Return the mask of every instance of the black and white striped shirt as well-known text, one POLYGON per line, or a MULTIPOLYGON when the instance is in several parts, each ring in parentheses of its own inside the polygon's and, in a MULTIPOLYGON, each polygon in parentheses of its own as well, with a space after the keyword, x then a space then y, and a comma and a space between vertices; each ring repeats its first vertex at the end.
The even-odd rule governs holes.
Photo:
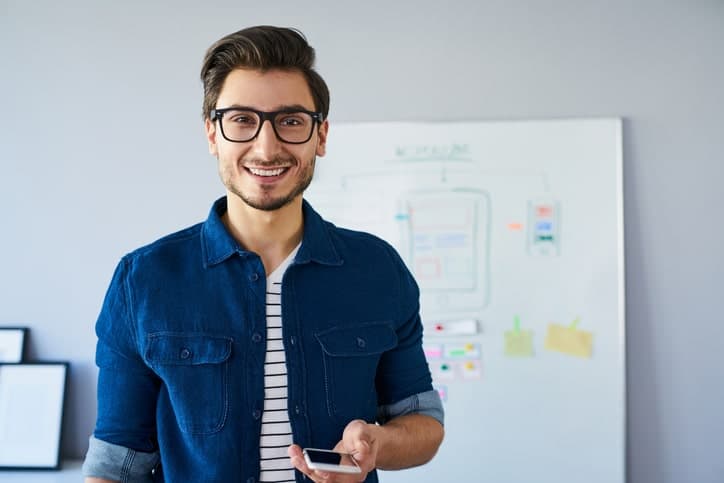
POLYGON ((261 469, 260 482, 295 482, 294 469, 287 454, 287 449, 292 443, 292 433, 287 406, 287 370, 282 335, 282 319, 281 306, 282 278, 284 273, 293 260, 298 250, 298 245, 287 258, 267 278, 266 303, 267 343, 264 371, 264 408, 262 420, 260 442, 260 463, 261 469))

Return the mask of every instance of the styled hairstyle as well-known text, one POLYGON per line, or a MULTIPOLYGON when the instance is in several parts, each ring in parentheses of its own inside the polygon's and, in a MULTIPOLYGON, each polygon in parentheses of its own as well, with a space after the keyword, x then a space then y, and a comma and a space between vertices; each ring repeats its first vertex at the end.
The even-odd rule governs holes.
POLYGON ((215 109, 220 92, 229 73, 236 68, 256 69, 263 72, 273 69, 302 72, 310 89, 315 105, 315 110, 322 113, 326 120, 329 109, 329 91, 324 79, 314 70, 315 52, 299 30, 272 26, 254 26, 228 35, 215 42, 207 51, 204 58, 200 76, 203 83, 204 93, 202 116, 207 120, 211 110, 215 109))

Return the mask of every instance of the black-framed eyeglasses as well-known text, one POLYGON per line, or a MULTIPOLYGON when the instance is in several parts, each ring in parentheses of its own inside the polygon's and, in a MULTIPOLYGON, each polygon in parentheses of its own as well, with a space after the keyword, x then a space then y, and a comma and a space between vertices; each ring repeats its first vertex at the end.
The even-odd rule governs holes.
POLYGON ((319 112, 313 112, 301 109, 289 108, 277 111, 266 112, 244 107, 230 107, 226 108, 215 109, 210 112, 210 120, 214 121, 218 120, 221 128, 221 133, 226 140, 233 142, 249 142, 257 137, 265 121, 269 120, 277 137, 282 142, 292 144, 302 144, 308 142, 312 135, 315 125, 323 122, 323 114, 319 112))

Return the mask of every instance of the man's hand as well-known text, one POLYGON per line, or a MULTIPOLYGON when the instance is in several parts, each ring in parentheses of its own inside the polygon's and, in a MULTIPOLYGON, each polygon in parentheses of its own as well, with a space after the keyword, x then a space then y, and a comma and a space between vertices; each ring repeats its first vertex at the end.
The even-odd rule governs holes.
POLYGON ((334 451, 352 454, 362 471, 358 474, 347 474, 313 470, 308 468, 302 454, 302 449, 297 445, 289 446, 288 453, 294 467, 304 474, 314 482, 337 483, 353 483, 365 481, 368 473, 375 469, 378 449, 378 444, 376 434, 378 427, 372 424, 368 424, 362 420, 354 420, 347 425, 344 431, 342 440, 335 445, 334 451))
POLYGON ((301 448, 297 445, 290 446, 288 451, 292 464, 314 482, 341 483, 363 482, 368 473, 375 469, 397 470, 425 464, 434 456, 444 437, 444 428, 435 418, 420 414, 409 414, 394 418, 383 425, 369 424, 361 420, 354 420, 347 425, 343 433, 342 440, 335 445, 334 450, 352 454, 362 470, 361 474, 352 475, 311 470, 307 466, 303 457, 301 448))

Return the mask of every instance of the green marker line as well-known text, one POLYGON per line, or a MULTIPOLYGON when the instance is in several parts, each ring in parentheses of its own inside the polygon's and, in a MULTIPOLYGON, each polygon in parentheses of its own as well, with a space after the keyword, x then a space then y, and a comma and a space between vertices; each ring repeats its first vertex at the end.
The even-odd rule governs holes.
POLYGON ((575 330, 580 322, 581 321, 581 317, 579 315, 571 324, 569 327, 570 329, 575 330))
POLYGON ((515 315, 514 318, 514 329, 516 333, 519 333, 520 331, 520 317, 517 315, 515 315))

